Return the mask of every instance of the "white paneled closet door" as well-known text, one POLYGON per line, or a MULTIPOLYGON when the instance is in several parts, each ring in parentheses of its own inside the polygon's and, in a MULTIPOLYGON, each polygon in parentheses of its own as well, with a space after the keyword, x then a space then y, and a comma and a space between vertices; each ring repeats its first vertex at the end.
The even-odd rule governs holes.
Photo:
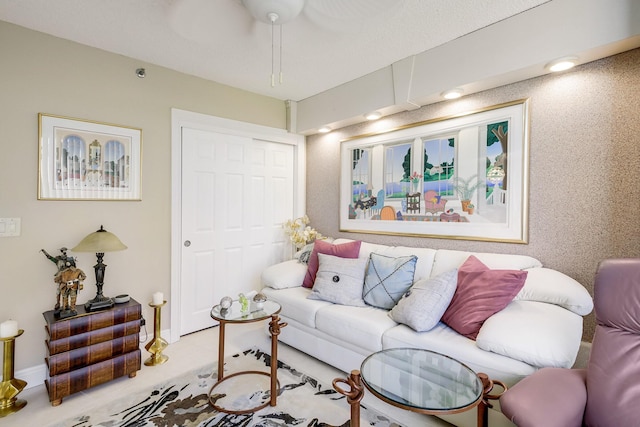
POLYGON ((212 306, 218 303, 224 295, 237 299, 239 293, 260 289, 260 274, 266 267, 282 260, 286 251, 286 244, 281 224, 292 216, 294 208, 295 145, 263 140, 250 137, 182 127, 182 202, 181 229, 182 241, 180 291, 180 336, 215 325, 209 314, 212 306))

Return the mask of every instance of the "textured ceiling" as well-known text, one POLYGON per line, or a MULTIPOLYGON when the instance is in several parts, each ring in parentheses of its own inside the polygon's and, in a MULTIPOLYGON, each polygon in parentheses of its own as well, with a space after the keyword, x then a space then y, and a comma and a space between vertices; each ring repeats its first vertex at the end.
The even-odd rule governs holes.
MULTIPOLYGON (((279 99, 302 100, 382 68, 402 59, 438 46, 544 3, 549 0, 308 0, 301 15, 283 26, 282 61, 283 83, 271 88, 271 26, 255 20, 238 0, 0 0, 0 19, 11 23, 185 73, 279 99)), ((276 47, 276 74, 279 52, 276 47)))

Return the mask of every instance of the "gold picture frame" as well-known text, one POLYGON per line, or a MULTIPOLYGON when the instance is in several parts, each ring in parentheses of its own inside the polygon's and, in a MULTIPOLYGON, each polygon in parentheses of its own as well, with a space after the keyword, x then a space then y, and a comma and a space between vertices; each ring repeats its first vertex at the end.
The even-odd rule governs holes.
POLYGON ((446 117, 429 120, 381 132, 357 136, 341 141, 340 214, 340 231, 351 232, 520 243, 528 243, 528 179, 529 147, 528 100, 525 99, 446 117))

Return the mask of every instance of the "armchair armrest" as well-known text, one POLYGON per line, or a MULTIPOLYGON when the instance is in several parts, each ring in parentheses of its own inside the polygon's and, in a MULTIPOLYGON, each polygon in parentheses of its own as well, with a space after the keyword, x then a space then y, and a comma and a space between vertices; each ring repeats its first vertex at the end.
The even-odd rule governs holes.
POLYGON ((505 392, 500 398, 500 404, 503 414, 519 427, 581 427, 587 400, 586 381, 586 369, 543 368, 522 380, 505 392))

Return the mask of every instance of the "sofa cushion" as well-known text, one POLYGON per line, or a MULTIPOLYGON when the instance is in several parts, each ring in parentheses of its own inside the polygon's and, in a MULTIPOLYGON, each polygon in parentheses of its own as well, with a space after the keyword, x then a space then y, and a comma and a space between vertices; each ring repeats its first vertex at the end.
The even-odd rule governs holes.
POLYGON ((449 305, 457 287, 457 268, 430 279, 423 279, 416 282, 405 294, 399 301, 395 307, 389 312, 389 316, 396 322, 405 324, 418 332, 425 332, 430 330, 437 325, 449 305))
POLYGON ((528 270, 528 275, 523 288, 519 292, 514 299, 520 300, 544 302, 557 305, 582 316, 589 314, 593 308, 593 300, 584 286, 572 278, 558 271, 546 268, 533 268, 528 270))
POLYGON ((505 308, 487 319, 482 326, 476 338, 476 343, 479 348, 506 356, 539 367, 555 367, 570 368, 575 361, 580 343, 583 321, 582 317, 556 305, 530 301, 513 301, 505 308))
POLYGON ((398 324, 388 317, 388 311, 370 306, 364 307, 357 307, 334 304, 323 308, 316 313, 316 325, 317 329, 335 338, 351 344, 371 352, 382 350, 382 335, 386 331, 398 324))
MULTIPOLYGON (((359 257, 368 259, 371 253, 376 253, 390 257, 409 256, 414 255, 418 258, 415 271, 414 282, 423 278, 428 278, 432 276, 432 269, 437 251, 433 249, 401 246, 391 246, 378 244, 362 241, 360 249, 360 253, 359 257)), ((352 241, 352 240, 341 238, 334 241, 335 244, 340 244, 352 241)), ((457 265, 452 268, 457 268, 457 265)))
POLYGON ((318 258, 317 254, 320 253, 346 258, 358 258, 359 253, 360 251, 361 241, 353 241, 341 244, 333 244, 320 240, 314 242, 314 247, 309 258, 307 271, 303 281, 302 287, 312 288, 314 283, 316 274, 318 269, 318 258))
POLYGON ((313 287, 311 292, 307 298, 327 301, 338 304, 354 306, 364 306, 366 305, 363 299, 363 287, 366 265, 366 260, 356 258, 354 259, 344 258, 318 253, 319 265, 313 287))
POLYGON ((363 298, 366 303, 372 306, 389 310, 395 306, 405 292, 412 286, 413 282, 417 257, 413 255, 400 257, 390 257, 371 252, 364 280, 363 298))
POLYGON ((474 340, 484 321, 489 317, 504 308, 515 296, 523 286, 527 275, 527 271, 515 270, 493 270, 486 266, 472 254, 458 270, 458 285, 452 300, 441 320, 462 335, 474 340))
POLYGON ((293 259, 270 266, 263 271, 261 276, 263 285, 275 289, 282 289, 301 286, 307 271, 307 266, 298 262, 297 260, 293 259))
POLYGON ((293 319, 302 324, 311 328, 316 328, 316 314, 321 308, 333 305, 332 303, 325 301, 306 299, 312 290, 298 286, 299 287, 278 290, 266 287, 261 291, 266 295, 268 299, 276 302, 280 304, 282 308, 280 314, 288 318, 293 319))
POLYGON ((417 333, 406 325, 399 325, 386 331, 383 336, 383 349, 390 348, 407 347, 424 349, 447 355, 467 365, 477 373, 485 373, 492 379, 496 379, 506 382, 508 386, 514 384, 526 376, 535 372, 536 368, 518 360, 480 349, 475 342, 462 336, 441 322, 427 333, 417 333))
POLYGON ((529 256, 508 254, 486 253, 478 253, 454 250, 439 249, 435 255, 431 277, 450 270, 454 268, 458 268, 467 260, 469 256, 473 255, 489 268, 494 269, 507 269, 522 270, 542 267, 542 264, 536 259, 529 256))
MULTIPOLYGON (((371 252, 379 252, 390 246, 378 244, 362 241, 361 243, 359 255, 360 258, 368 259, 371 252)), ((337 245, 354 242, 356 240, 342 238, 338 238, 333 241, 334 244, 337 245)))

